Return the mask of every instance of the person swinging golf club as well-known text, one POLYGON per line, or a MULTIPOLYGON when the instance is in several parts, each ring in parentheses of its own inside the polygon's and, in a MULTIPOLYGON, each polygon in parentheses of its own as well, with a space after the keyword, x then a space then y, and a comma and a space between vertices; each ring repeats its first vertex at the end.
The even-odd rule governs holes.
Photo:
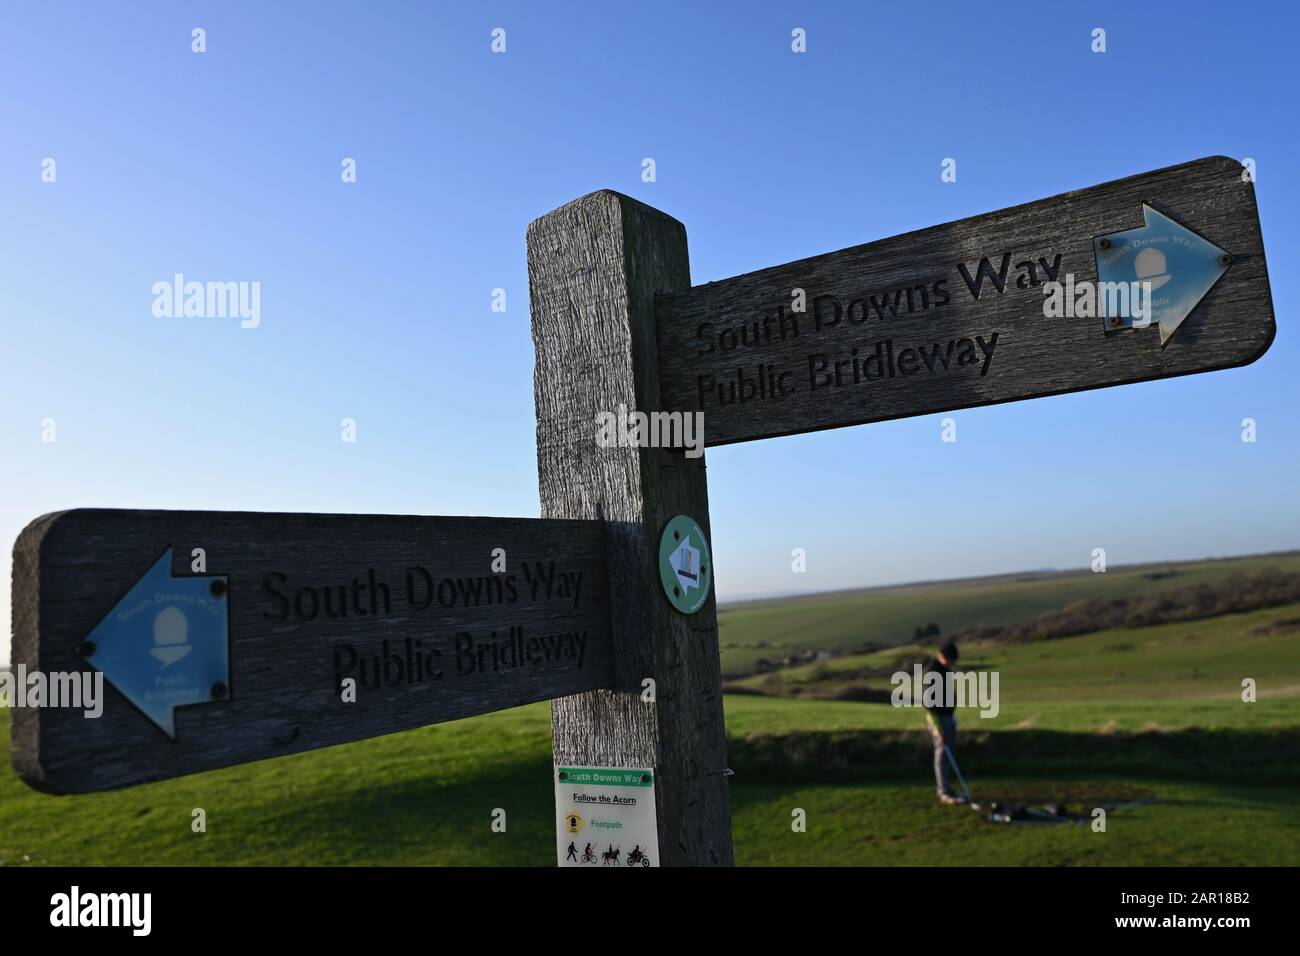
MULTIPOLYGON (((952 773, 956 766, 955 747, 957 725, 953 703, 942 694, 934 705, 923 703, 928 727, 932 738, 934 751, 934 768, 938 798, 944 804, 958 804, 970 802, 968 795, 955 793, 952 786, 952 773)), ((935 658, 926 665, 925 673, 937 673, 941 681, 940 687, 947 687, 947 675, 960 654, 954 641, 948 641, 939 649, 935 658)))

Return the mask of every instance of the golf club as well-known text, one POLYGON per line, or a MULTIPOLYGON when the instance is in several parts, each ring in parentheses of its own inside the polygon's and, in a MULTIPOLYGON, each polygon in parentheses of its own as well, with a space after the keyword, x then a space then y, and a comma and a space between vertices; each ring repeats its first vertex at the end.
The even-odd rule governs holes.
POLYGON ((951 750, 949 746, 945 743, 944 750, 953 769, 961 785, 967 804, 973 809, 977 811, 981 809, 980 805, 973 801, 967 785, 951 750))

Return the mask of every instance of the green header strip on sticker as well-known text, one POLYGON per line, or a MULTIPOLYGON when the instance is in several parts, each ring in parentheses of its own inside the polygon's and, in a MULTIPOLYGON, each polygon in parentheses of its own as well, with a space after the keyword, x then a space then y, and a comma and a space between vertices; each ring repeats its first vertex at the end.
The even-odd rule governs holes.
POLYGON ((557 767, 557 773, 566 775, 558 781, 563 784, 580 785, 653 787, 653 773, 649 770, 623 770, 557 767))

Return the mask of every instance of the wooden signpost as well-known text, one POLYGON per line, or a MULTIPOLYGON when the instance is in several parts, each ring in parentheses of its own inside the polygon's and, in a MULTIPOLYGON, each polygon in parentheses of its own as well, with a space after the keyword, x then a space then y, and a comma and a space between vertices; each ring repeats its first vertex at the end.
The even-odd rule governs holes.
POLYGON ((668 294, 657 299, 659 361, 664 408, 704 411, 706 445, 718 445, 1246 365, 1267 350, 1275 331, 1254 190, 1239 162, 1213 157, 668 294), (1157 328, 1108 330, 1104 317, 1046 317, 1044 287, 1054 281, 1077 287, 1098 281, 1098 263, 1118 254, 1123 240, 1154 251, 1139 267, 1171 260, 1199 236, 1218 247, 1184 276, 1133 271, 1128 280, 1151 279, 1157 307, 1185 282, 1193 310, 1164 345, 1157 328), (1164 231, 1152 224, 1149 244, 1141 235, 1107 241, 1107 236, 1143 227, 1153 208, 1177 224, 1164 231), (793 312, 794 290, 802 290, 805 310, 793 312))
POLYGON ((539 478, 543 517, 599 519, 605 523, 615 645, 615 683, 611 689, 560 699, 553 704, 553 749, 556 766, 657 767, 655 799, 659 825, 659 858, 664 865, 727 865, 733 863, 715 599, 712 594, 693 615, 676 611, 662 592, 658 567, 661 534, 678 514, 690 515, 709 534, 705 455, 690 459, 679 449, 632 446, 601 447, 595 440, 596 417, 618 408, 663 409, 655 336, 654 294, 684 289, 690 284, 685 229, 679 222, 625 196, 603 190, 578 199, 532 223, 527 236, 533 334, 536 353, 535 390, 539 478))
POLYGON ((13 659, 27 671, 51 674, 100 669, 112 691, 99 719, 84 719, 81 709, 14 709, 12 755, 21 778, 39 789, 73 793, 114 788, 322 747, 610 685, 612 677, 609 593, 601 523, 528 519, 90 510, 75 510, 42 517, 25 530, 15 546, 13 659), (204 573, 193 572, 196 548, 203 554, 204 573), (347 679, 355 681, 353 699, 344 699, 347 679))
POLYGON ((660 212, 612 191, 589 194, 535 221, 527 236, 534 345, 541 519, 74 510, 40 518, 21 534, 14 552, 14 666, 31 672, 101 672, 112 689, 98 720, 64 708, 14 711, 13 761, 26 782, 57 793, 108 789, 321 747, 551 698, 557 791, 571 801, 558 824, 557 845, 574 865, 586 807, 616 798, 583 791, 584 782, 651 788, 627 797, 656 821, 657 840, 639 844, 632 863, 722 865, 733 863, 705 459, 653 443, 597 441, 597 421, 619 409, 704 414, 706 444, 715 445, 1231 367, 1254 361, 1273 341, 1274 321, 1252 184, 1234 161, 1217 157, 693 288, 683 226, 660 212), (1137 282, 1153 298, 1143 316, 1111 301, 1093 312, 1076 289, 1137 282), (1044 305, 1051 282, 1068 305, 1066 315, 1044 305))

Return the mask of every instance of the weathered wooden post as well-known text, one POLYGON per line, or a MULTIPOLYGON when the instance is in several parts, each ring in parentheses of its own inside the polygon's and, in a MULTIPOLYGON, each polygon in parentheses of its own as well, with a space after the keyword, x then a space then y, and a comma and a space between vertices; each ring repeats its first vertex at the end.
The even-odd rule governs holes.
POLYGON ((597 446, 596 415, 619 409, 661 410, 654 295, 690 288, 686 230, 677 220, 618 193, 599 190, 533 221, 527 239, 535 366, 538 465, 542 515, 546 518, 597 518, 605 521, 615 665, 615 687, 553 700, 553 747, 556 766, 655 767, 659 855, 663 865, 728 865, 733 863, 715 600, 711 593, 703 609, 688 617, 673 608, 659 588, 658 538, 671 517, 688 514, 709 534, 705 458, 687 458, 681 449, 597 446), (653 680, 654 701, 646 701, 645 679, 653 680))

